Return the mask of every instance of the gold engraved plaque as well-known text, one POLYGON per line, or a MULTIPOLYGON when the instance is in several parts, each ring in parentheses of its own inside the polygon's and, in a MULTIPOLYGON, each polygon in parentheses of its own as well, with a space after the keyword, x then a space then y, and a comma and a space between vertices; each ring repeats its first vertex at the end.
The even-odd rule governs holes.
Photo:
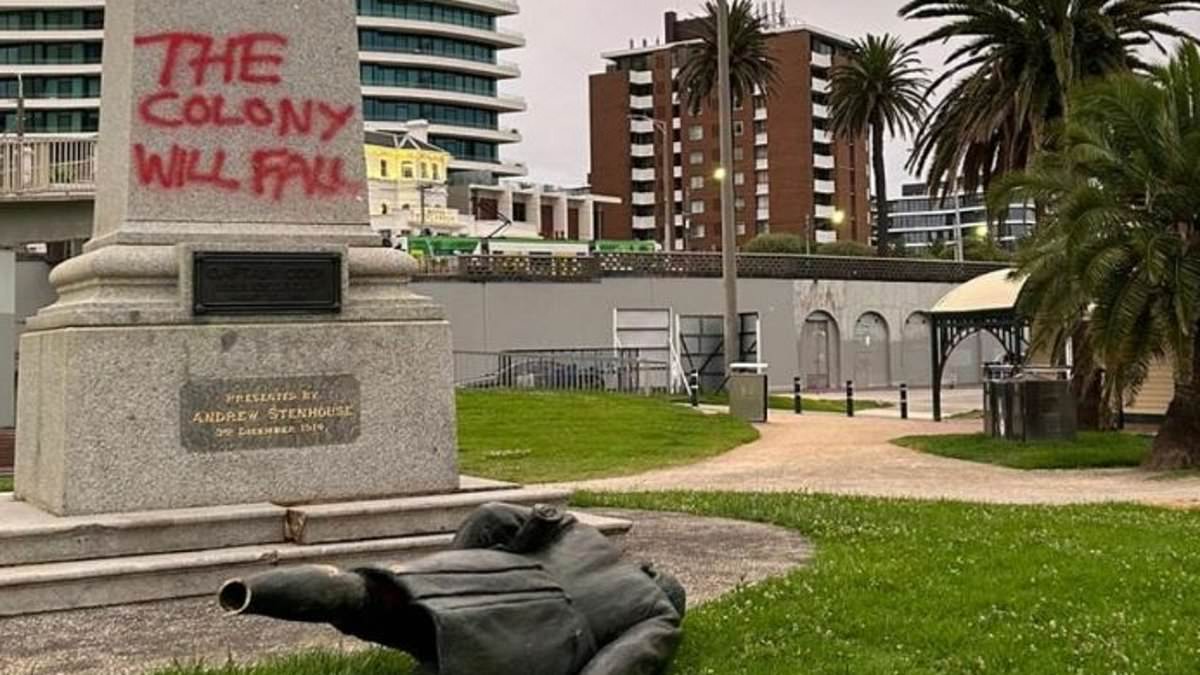
POLYGON ((361 403, 360 384, 353 375, 279 378, 195 380, 183 385, 180 396, 181 440, 184 447, 191 452, 217 452, 349 444, 357 440, 361 432, 361 403))

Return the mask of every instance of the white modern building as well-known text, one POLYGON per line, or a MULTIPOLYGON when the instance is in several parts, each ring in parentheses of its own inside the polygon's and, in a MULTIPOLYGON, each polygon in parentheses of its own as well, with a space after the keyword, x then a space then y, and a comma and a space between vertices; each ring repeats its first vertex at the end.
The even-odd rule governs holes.
MULTIPOLYGON (((430 120, 430 142, 452 153, 451 171, 489 172, 501 176, 525 176, 524 165, 502 159, 501 147, 520 141, 520 133, 501 124, 505 114, 526 110, 524 100, 501 93, 500 82, 520 77, 519 67, 498 57, 503 51, 525 45, 523 36, 500 27, 500 20, 520 12, 516 0, 357 0, 364 115, 369 129, 402 130, 408 120, 430 120)), ((104 10, 104 0, 0 0, 0 133, 18 131, 18 98, 22 93, 25 105, 24 131, 31 134, 90 134, 98 131, 104 10)))
POLYGON ((1032 205, 1017 203, 1011 204, 1004 219, 989 225, 984 193, 980 192, 968 193, 964 191, 957 195, 931 195, 929 187, 922 182, 902 185, 902 198, 889 200, 890 233, 894 240, 909 249, 926 249, 940 242, 947 246, 956 246, 959 235, 969 237, 988 234, 1004 247, 1010 249, 1031 232, 1035 222, 1035 212, 1032 205))

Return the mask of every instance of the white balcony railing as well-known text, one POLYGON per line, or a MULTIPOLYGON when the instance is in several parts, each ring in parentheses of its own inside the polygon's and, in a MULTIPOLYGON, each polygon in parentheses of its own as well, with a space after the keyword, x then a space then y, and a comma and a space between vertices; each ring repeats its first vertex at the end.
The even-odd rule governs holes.
POLYGON ((755 169, 758 171, 764 171, 769 169, 769 160, 765 158, 755 160, 755 169))
POLYGON ((770 212, 769 208, 759 208, 756 213, 756 219, 760 221, 769 220, 770 216, 770 212))
POLYGON ((646 134, 655 132, 654 122, 648 119, 635 118, 631 120, 631 132, 638 134, 646 134))
POLYGON ((641 158, 654 157, 655 155, 655 149, 653 145, 649 144, 636 144, 631 146, 631 157, 641 158))
POLYGON ((767 183, 760 183, 756 185, 756 195, 761 196, 768 195, 770 191, 769 184, 767 183))
POLYGON ((835 160, 833 156, 816 154, 814 157, 814 167, 820 169, 835 169, 835 160))
POLYGON ((817 77, 812 77, 812 87, 813 91, 823 93, 830 93, 831 87, 829 80, 817 77))
POLYGON ((642 206, 649 206, 657 203, 656 196, 653 192, 638 192, 636 193, 632 193, 631 200, 632 204, 642 206))
POLYGON ((820 68, 830 68, 833 64, 833 58, 832 54, 825 54, 814 52, 812 54, 812 66, 820 68))
POLYGON ((655 229, 656 225, 655 218, 651 216, 634 216, 632 219, 632 225, 634 230, 650 230, 655 229))
POLYGON ((833 143, 834 139, 833 134, 827 130, 815 129, 814 130, 813 138, 815 142, 825 144, 833 143))
POLYGON ((630 71, 629 78, 631 84, 640 85, 648 85, 653 84, 653 73, 650 71, 630 71))
POLYGON ((834 181, 824 180, 818 180, 820 179, 814 181, 814 191, 818 193, 827 194, 832 194, 836 192, 836 185, 834 181))
POLYGON ((630 96, 630 108, 636 110, 653 110, 653 96, 646 95, 648 96, 630 96))
POLYGON ((813 105, 813 117, 820 119, 828 119, 830 115, 830 111, 828 106, 823 104, 815 103, 813 105))
POLYGON ((768 144, 768 134, 764 132, 755 135, 755 144, 760 146, 768 144))
POLYGON ((656 180, 656 173, 655 169, 634 168, 632 171, 632 180, 638 182, 647 182, 656 180))
POLYGON ((768 109, 764 107, 760 108, 756 108, 754 112, 754 121, 764 121, 768 119, 768 109))
POLYGON ((48 138, 28 139, 19 142, 15 139, 0 139, 0 198, 12 195, 30 195, 54 193, 94 193, 96 170, 96 140, 92 138, 48 138))
POLYGON ((821 205, 817 204, 814 209, 814 213, 817 218, 828 219, 833 218, 837 209, 835 206, 829 205, 821 205))

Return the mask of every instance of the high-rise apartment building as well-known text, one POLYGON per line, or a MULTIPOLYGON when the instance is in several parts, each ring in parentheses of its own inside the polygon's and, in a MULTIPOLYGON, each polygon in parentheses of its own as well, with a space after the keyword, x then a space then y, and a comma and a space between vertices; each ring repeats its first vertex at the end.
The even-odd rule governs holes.
POLYGON ((990 236, 1005 248, 1014 249, 1019 241, 1031 233, 1036 221, 1036 213, 1033 205, 1016 202, 1010 204, 1003 218, 989 222, 985 197, 982 192, 969 193, 963 190, 959 195, 932 195, 925 183, 909 183, 902 186, 902 197, 889 200, 890 236, 898 245, 911 250, 927 249, 938 243, 949 246, 957 245, 958 237, 990 236))
MULTIPOLYGON (((523 100, 500 93, 499 82, 520 76, 519 67, 497 58, 503 50, 524 46, 524 37, 499 27, 499 19, 519 13, 516 0, 357 0, 364 115, 369 129, 401 131, 408 120, 429 120, 429 141, 453 154, 451 171, 485 171, 500 175, 524 175, 524 165, 502 160, 500 147, 520 141, 518 132, 502 127, 503 114, 525 110, 523 100)), ((14 133, 18 128, 18 95, 24 91, 24 131, 33 134, 84 134, 98 131, 104 11, 104 0, 0 0, 0 132, 14 133)))
MULTIPOLYGON (((668 192, 672 195, 675 248, 707 251, 721 247, 720 189, 714 174, 720 163, 718 115, 714 104, 693 115, 683 99, 676 76, 698 42, 697 19, 679 20, 674 12, 665 14, 665 40, 605 54, 608 70, 590 78, 591 152, 591 186, 598 192, 622 197, 623 205, 611 211, 603 237, 665 240, 668 192)), ((871 230, 868 191, 870 177, 867 145, 864 138, 840 139, 831 132, 829 104, 831 69, 846 59, 850 46, 845 38, 773 15, 770 19, 768 46, 778 65, 778 77, 774 90, 734 104, 734 162, 727 178, 735 183, 735 210, 739 244, 766 232, 791 233, 817 240, 817 232, 835 230, 840 240, 869 241, 871 230)))

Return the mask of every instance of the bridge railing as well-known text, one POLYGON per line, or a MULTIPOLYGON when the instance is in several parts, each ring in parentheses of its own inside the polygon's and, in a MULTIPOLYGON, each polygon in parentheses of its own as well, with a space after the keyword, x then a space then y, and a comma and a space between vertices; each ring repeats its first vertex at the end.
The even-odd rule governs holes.
POLYGON ((31 138, 21 139, 0 137, 0 196, 21 195, 36 195, 40 193, 60 193, 91 192, 95 191, 96 163, 96 138, 31 138))

